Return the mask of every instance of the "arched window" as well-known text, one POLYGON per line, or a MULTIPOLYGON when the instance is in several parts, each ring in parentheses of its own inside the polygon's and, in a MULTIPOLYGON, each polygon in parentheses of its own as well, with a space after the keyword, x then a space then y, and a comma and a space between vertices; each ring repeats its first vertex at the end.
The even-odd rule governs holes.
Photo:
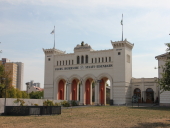
POLYGON ((107 63, 107 57, 105 58, 106 60, 107 63))
POLYGON ((58 60, 57 62, 57 67, 58 65, 58 60))
POLYGON ((109 57, 109 62, 111 62, 111 57, 109 57))
POLYGON ((153 89, 149 88, 147 88, 146 91, 146 103, 153 103, 154 101, 154 93, 153 89))
POLYGON ((60 60, 60 64, 61 66, 61 62, 60 60))
POLYGON ((70 64, 70 59, 69 61, 69 66, 70 64))
POLYGON ((82 54, 81 58, 81 62, 83 65, 84 61, 84 56, 82 54))
POLYGON ((92 59, 92 64, 93 62, 93 57, 92 59))
POLYGON ((137 87, 134 91, 134 98, 135 101, 134 102, 139 102, 140 103, 142 99, 141 98, 141 90, 138 88, 137 87), (136 101, 135 99, 137 99, 138 97, 138 100, 136 101))
POLYGON ((72 61, 72 66, 73 64, 73 59, 72 61))
POLYGON ((88 63, 88 55, 86 55, 86 63, 88 63))
POLYGON ((102 56, 102 62, 104 62, 104 58, 102 56))
POLYGON ((78 55, 77 58, 77 64, 79 64, 80 60, 78 59, 80 59, 78 55))
POLYGON ((98 62, 100 63, 100 58, 98 58, 98 62))
POLYGON ((64 64, 64 59, 63 61, 63 66, 64 64))
POLYGON ((66 66, 67 64, 67 59, 66 61, 66 66))

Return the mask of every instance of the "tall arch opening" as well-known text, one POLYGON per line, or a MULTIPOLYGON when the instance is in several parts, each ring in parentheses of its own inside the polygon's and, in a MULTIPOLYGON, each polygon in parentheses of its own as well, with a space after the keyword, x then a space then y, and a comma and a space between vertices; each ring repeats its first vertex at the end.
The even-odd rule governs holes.
POLYGON ((60 80, 58 86, 58 100, 64 100, 64 92, 65 94, 64 81, 62 80, 60 80))
POLYGON ((72 83, 72 100, 78 100, 78 82, 74 79, 72 83))
POLYGON ((85 104, 87 105, 91 104, 91 83, 89 79, 87 81, 86 79, 85 86, 85 104))

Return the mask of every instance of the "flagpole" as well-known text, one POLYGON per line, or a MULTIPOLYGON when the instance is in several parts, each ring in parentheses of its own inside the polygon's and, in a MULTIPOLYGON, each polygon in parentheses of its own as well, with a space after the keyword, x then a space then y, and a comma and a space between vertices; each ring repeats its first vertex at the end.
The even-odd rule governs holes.
POLYGON ((55 48, 55 25, 54 27, 54 50, 55 48))
POLYGON ((123 13, 122 15, 122 42, 123 40, 123 13))

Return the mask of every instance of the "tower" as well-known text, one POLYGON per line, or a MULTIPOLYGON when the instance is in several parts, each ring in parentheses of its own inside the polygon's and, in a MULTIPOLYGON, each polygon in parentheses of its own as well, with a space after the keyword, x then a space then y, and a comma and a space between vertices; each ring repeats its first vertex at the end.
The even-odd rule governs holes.
POLYGON ((125 39, 124 41, 120 41, 112 42, 111 40, 112 45, 114 49, 112 50, 114 51, 113 54, 114 54, 113 56, 114 60, 113 65, 113 87, 112 92, 114 104, 125 104, 130 102, 131 100, 130 84, 132 76, 132 49, 134 45, 135 44, 132 44, 125 39))
POLYGON ((57 58, 55 58, 55 55, 60 54, 65 54, 65 52, 52 48, 54 49, 43 49, 45 56, 45 64, 44 68, 45 66, 44 73, 44 98, 47 99, 54 99, 54 83, 55 67, 56 63, 57 59, 56 61, 57 58))

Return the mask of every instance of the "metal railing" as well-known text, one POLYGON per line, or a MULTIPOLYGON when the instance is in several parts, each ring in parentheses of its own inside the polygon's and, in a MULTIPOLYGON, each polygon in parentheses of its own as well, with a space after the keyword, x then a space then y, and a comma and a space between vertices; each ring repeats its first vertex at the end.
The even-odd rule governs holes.
POLYGON ((21 116, 32 115, 48 115, 61 114, 61 106, 6 106, 5 111, 6 109, 5 115, 21 116))

